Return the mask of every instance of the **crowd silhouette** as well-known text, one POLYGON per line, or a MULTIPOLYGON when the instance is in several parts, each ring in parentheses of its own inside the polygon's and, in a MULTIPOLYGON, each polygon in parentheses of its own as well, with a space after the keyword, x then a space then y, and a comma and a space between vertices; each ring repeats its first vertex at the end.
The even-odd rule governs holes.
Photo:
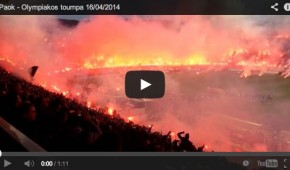
POLYGON ((148 127, 125 121, 115 111, 113 115, 105 114, 107 108, 95 109, 89 108, 75 100, 66 98, 61 94, 50 92, 40 86, 35 85, 8 72, 0 67, 0 102, 1 116, 15 127, 37 143, 47 151, 151 151, 200 152, 204 151, 204 146, 196 147, 189 139, 188 133, 183 136, 183 132, 178 133, 178 140, 173 140, 170 134, 171 132, 165 135, 159 132, 152 131, 152 126, 148 127))

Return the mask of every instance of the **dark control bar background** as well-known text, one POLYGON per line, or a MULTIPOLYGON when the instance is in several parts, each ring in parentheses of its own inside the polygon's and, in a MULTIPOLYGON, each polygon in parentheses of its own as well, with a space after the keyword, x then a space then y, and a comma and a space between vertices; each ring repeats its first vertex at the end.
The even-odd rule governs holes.
POLYGON ((66 170, 77 170, 81 169, 92 170, 98 169, 105 170, 114 170, 118 169, 135 170, 177 170, 208 169, 220 169, 224 170, 243 169, 261 169, 266 168, 258 166, 258 161, 263 162, 270 159, 278 161, 278 167, 274 169, 286 169, 283 167, 289 167, 289 158, 282 156, 279 157, 271 156, 214 156, 208 157, 204 156, 200 157, 188 156, 152 156, 148 157, 140 156, 141 157, 131 156, 122 157, 116 156, 109 156, 105 157, 101 156, 91 157, 83 157, 79 156, 73 157, 63 157, 57 156, 55 157, 5 157, 2 158, 12 163, 8 168, 13 169, 27 169, 27 167, 23 164, 28 161, 33 162, 33 167, 30 167, 31 170, 36 169, 50 169, 59 170, 57 169, 66 170), (44 166, 43 162, 53 162, 53 164, 47 164, 44 166), (247 166, 243 165, 244 160, 248 162, 247 166))

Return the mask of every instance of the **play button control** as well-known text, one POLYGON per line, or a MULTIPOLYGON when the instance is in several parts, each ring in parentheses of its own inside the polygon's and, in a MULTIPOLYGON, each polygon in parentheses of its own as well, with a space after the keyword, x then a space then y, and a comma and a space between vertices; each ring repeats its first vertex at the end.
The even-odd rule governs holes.
POLYGON ((12 163, 7 160, 4 159, 3 163, 4 161, 3 166, 5 168, 11 165, 12 163))
POLYGON ((132 98, 160 98, 164 96, 165 90, 165 77, 162 71, 130 71, 126 73, 125 82, 125 92, 127 97, 132 98))

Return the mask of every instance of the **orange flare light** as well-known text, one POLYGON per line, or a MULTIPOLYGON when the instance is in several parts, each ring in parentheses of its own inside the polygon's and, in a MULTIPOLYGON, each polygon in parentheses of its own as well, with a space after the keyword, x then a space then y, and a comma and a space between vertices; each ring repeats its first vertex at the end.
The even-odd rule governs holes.
POLYGON ((111 115, 112 116, 114 112, 114 109, 113 108, 109 108, 108 111, 109 115, 111 115))
POLYGON ((90 108, 91 106, 91 102, 89 100, 87 103, 87 107, 90 108))
POLYGON ((128 121, 129 121, 133 122, 133 118, 134 119, 131 115, 129 118, 128 116, 128 121))

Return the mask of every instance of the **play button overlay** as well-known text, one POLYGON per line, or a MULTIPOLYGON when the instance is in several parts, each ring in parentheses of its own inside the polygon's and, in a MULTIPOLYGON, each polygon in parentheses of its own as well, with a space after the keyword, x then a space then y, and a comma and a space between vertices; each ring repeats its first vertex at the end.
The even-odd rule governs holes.
POLYGON ((132 98, 160 98, 164 96, 165 90, 165 77, 162 71, 130 71, 126 73, 125 82, 125 92, 127 97, 132 98))

